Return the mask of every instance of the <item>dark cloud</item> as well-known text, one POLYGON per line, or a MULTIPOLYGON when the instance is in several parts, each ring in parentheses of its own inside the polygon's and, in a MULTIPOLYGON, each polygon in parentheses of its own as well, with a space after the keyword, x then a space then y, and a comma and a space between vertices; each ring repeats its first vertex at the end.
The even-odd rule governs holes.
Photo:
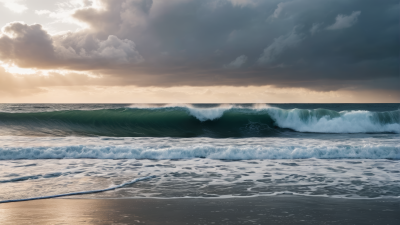
POLYGON ((33 65, 41 68, 47 64, 54 64, 54 49, 52 37, 47 32, 43 31, 41 25, 36 24, 31 26, 17 22, 9 24, 2 29, 3 36, 0 39, 0 59, 4 61, 11 61, 23 67, 29 67, 33 65))
POLYGON ((122 40, 113 35, 109 35, 105 40, 99 40, 92 34, 83 32, 71 33, 55 36, 50 36, 39 24, 31 25, 23 24, 19 22, 13 22, 4 27, 2 31, 3 34, 0 38, 0 58, 2 61, 14 63, 22 67, 53 69, 87 69, 85 70, 104 68, 108 66, 114 66, 130 64, 134 65, 143 61, 143 58, 135 48, 135 43, 126 39, 122 40))
POLYGON ((372 0, 294 0, 290 1, 233 0, 99 0, 100 8, 86 7, 76 11, 73 17, 89 25, 90 29, 51 36, 39 25, 28 25, 20 23, 12 23, 3 28, 3 35, 0 39, 0 60, 12 62, 23 67, 52 68, 63 68, 75 70, 90 70, 98 72, 124 85, 153 86, 169 86, 190 85, 195 86, 228 85, 238 86, 253 85, 274 85, 280 87, 302 87, 321 90, 330 90, 352 88, 374 88, 374 84, 378 84, 381 89, 396 89, 392 82, 398 82, 399 66, 399 37, 398 20, 399 2, 395 0, 378 1, 372 0))

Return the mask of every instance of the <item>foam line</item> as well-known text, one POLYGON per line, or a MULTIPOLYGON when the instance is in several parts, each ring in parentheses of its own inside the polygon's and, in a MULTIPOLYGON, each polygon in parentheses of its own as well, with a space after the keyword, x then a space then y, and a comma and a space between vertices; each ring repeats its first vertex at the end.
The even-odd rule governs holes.
POLYGON ((78 192, 69 193, 56 195, 47 196, 35 197, 34 198, 18 199, 8 200, 0 201, 0 204, 5 203, 17 202, 26 201, 55 198, 60 197, 62 197, 76 195, 90 194, 95 193, 103 192, 117 189, 127 185, 132 184, 137 182, 154 178, 156 176, 147 176, 145 177, 137 178, 128 182, 112 187, 104 189, 78 192))
POLYGON ((391 143, 349 143, 345 142, 341 143, 321 143, 311 142, 306 144, 264 145, 256 145, 236 146, 233 144, 228 144, 224 146, 217 146, 210 144, 197 144, 184 146, 158 147, 135 146, 127 145, 115 146, 111 145, 97 146, 84 145, 52 147, 0 148, 0 160, 41 159, 81 159, 85 158, 98 159, 181 159, 204 158, 215 159, 238 160, 263 159, 303 159, 308 158, 331 159, 345 158, 350 159, 354 158, 363 159, 400 159, 400 144, 395 142, 391 143))

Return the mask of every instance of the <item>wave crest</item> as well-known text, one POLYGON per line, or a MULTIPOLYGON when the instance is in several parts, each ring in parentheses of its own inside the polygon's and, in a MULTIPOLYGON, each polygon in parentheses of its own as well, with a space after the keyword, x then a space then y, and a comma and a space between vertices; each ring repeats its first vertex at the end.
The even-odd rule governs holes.
POLYGON ((360 111, 343 111, 339 112, 326 109, 294 109, 286 110, 266 105, 257 105, 250 107, 245 107, 230 105, 222 105, 218 107, 195 107, 191 105, 165 105, 159 107, 139 106, 124 108, 92 110, 80 110, 20 113, 0 113, 0 134, 13 135, 47 135, 110 136, 153 137, 244 137, 267 136, 279 136, 283 132, 294 131, 299 132, 330 133, 400 133, 400 110, 382 112, 360 111))
POLYGON ((387 132, 400 133, 400 128, 399 119, 400 115, 399 111, 385 112, 353 111, 337 112, 329 110, 320 109, 314 110, 302 110, 298 109, 288 110, 283 110, 275 108, 269 108, 268 112, 278 126, 282 128, 289 128, 299 132, 328 133, 378 133, 387 132))

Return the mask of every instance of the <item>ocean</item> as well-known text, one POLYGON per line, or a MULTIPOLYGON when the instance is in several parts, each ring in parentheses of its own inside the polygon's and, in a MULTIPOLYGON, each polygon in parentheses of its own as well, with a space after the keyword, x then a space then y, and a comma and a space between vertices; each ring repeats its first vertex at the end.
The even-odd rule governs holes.
POLYGON ((87 198, 220 198, 281 195, 321 196, 332 198, 398 198, 400 194, 400 104, 146 104, 0 104, 0 202, 44 197, 87 198), (68 195, 77 192, 81 195, 68 195))

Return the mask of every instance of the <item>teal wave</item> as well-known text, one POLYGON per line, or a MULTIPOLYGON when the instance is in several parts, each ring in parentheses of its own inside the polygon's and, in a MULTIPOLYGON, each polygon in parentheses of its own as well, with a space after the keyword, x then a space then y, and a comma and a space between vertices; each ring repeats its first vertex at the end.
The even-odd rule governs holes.
POLYGON ((384 132, 399 133, 400 129, 400 110, 384 112, 354 111, 344 111, 340 112, 324 109, 316 109, 312 110, 298 109, 285 110, 273 107, 260 109, 250 108, 219 108, 161 107, 159 108, 127 108, 92 110, 72 110, 45 112, 17 113, 0 113, 0 135, 43 135, 66 136, 70 135, 87 136, 151 137, 232 137, 271 136, 278 135, 286 131, 324 133, 380 133, 384 132))

